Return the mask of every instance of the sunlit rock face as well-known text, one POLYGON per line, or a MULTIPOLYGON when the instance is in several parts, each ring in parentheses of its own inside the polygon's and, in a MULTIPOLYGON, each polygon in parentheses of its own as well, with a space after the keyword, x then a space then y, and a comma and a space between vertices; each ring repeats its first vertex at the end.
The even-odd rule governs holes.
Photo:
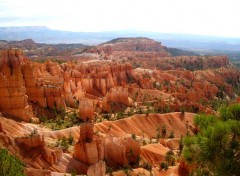
POLYGON ((104 158, 104 154, 103 141, 100 139, 94 138, 93 135, 93 124, 89 123, 84 123, 86 124, 80 125, 80 136, 79 140, 74 146, 74 158, 88 165, 92 165, 96 164, 104 158))
POLYGON ((33 117, 32 107, 29 105, 29 101, 37 104, 44 108, 55 108, 66 107, 63 94, 63 86, 57 82, 54 82, 55 80, 52 75, 57 74, 59 75, 60 70, 59 66, 55 68, 52 64, 46 63, 46 67, 51 75, 49 76, 45 73, 38 70, 39 68, 32 63, 23 55, 22 50, 16 49, 5 49, 0 51, 0 111, 10 115, 16 117, 21 120, 28 121, 33 117), (34 74, 39 72, 43 75, 34 74))
POLYGON ((106 137, 104 141, 105 155, 105 160, 110 166, 115 167, 119 167, 130 164, 135 164, 138 162, 138 158, 140 154, 140 143, 137 141, 129 137, 130 138, 125 138, 117 137, 119 138, 108 136, 110 137, 106 137))
POLYGON ((128 96, 128 89, 123 87, 117 87, 109 90, 106 95, 103 99, 103 109, 108 112, 110 112, 114 109, 116 109, 115 105, 119 104, 123 105, 127 107, 132 105, 132 101, 128 96))
POLYGON ((105 176, 106 172, 106 165, 104 161, 99 161, 99 162, 94 165, 93 165, 88 168, 87 175, 90 176, 105 176))
POLYGON ((95 64, 73 65, 70 63, 61 65, 49 61, 42 64, 30 62, 23 54, 22 50, 14 49, 5 49, 0 51, 0 97, 2 97, 0 101, 0 111, 16 117, 25 121, 29 121, 33 116, 32 108, 29 103, 33 103, 43 108, 59 109, 67 106, 76 107, 79 102, 79 109, 80 117, 84 121, 93 119, 93 112, 96 104, 99 104, 97 100, 93 102, 87 100, 85 97, 89 95, 99 97, 107 96, 109 100, 119 102, 128 105, 127 89, 122 92, 124 94, 119 96, 117 92, 123 91, 119 89, 111 89, 120 86, 125 86, 132 74, 132 69, 131 64, 118 64, 104 63, 100 66, 95 64))
POLYGON ((94 111, 93 102, 86 99, 80 99, 79 102, 79 119, 83 120, 81 121, 86 121, 93 120, 94 118, 94 111))
POLYGON ((28 97, 26 94, 26 88, 22 70, 23 70, 23 65, 28 64, 29 64, 27 59, 22 55, 22 50, 14 49, 6 49, 4 50, 0 50, 0 111, 2 112, 18 118, 25 121, 29 121, 32 117, 33 115, 31 106, 28 105, 28 97))

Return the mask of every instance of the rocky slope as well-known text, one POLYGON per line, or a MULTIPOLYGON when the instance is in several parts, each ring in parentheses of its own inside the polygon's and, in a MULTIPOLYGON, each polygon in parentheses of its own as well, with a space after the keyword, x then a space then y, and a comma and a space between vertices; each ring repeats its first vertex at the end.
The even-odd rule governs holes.
POLYGON ((193 117, 199 112, 214 114, 216 109, 221 102, 229 102, 237 98, 239 91, 239 83, 240 73, 228 60, 226 56, 185 56, 173 57, 160 43, 145 38, 117 39, 86 50, 79 56, 78 60, 61 63, 48 60, 42 63, 32 61, 26 57, 21 49, 0 49, 0 147, 8 149, 10 153, 21 159, 25 165, 25 171, 27 175, 61 175, 74 173, 92 175, 104 175, 108 172, 114 175, 122 175, 126 174, 137 175, 141 173, 148 175, 186 175, 187 169, 184 162, 174 161, 176 165, 165 170, 160 167, 160 163, 167 162, 167 154, 176 157, 180 153, 181 141, 181 136, 194 134, 198 130, 193 124, 193 117))
POLYGON ((182 134, 186 133, 186 122, 189 122, 189 126, 191 125, 193 114, 185 114, 181 122, 179 114, 173 113, 175 114, 162 115, 158 116, 154 115, 149 115, 152 120, 144 122, 141 115, 139 118, 135 116, 125 119, 123 124, 121 120, 112 123, 112 129, 108 130, 109 126, 104 123, 96 124, 93 131, 93 124, 89 123, 84 124, 77 128, 72 128, 67 131, 52 131, 45 129, 38 125, 29 123, 20 123, 13 120, 1 117, 2 130, 0 133, 1 147, 6 147, 11 153, 17 153, 17 156, 24 162, 27 167, 26 172, 30 175, 34 172, 38 173, 63 172, 70 172, 74 167, 78 173, 93 175, 104 175, 106 168, 105 160, 110 167, 115 168, 121 167, 127 164, 134 166, 134 163, 138 164, 140 155, 143 160, 154 165, 161 161, 165 158, 163 150, 159 150, 159 147, 152 147, 155 145, 163 146, 165 152, 169 150, 169 142, 163 140, 156 144, 149 144, 140 148, 141 140, 133 139, 130 134, 135 132, 141 139, 143 134, 148 144, 150 137, 155 136, 156 130, 153 130, 152 124, 154 120, 159 122, 158 126, 166 125, 168 130, 174 128, 176 132, 176 136, 181 135, 177 133, 178 130, 182 134), (54 147, 50 144, 63 136, 67 136, 71 133, 74 137, 75 144, 73 152, 70 154, 57 147, 54 147), (116 133, 114 129, 117 129, 121 132, 116 133), (139 124, 136 131, 134 129, 137 124, 139 124), (101 131, 101 135, 97 134, 97 132, 101 131), (154 160, 157 156, 158 160, 154 160), (128 128, 123 128, 124 125, 128 128), (127 131, 131 129, 134 131, 127 131), (161 156, 162 160, 158 157, 161 156))

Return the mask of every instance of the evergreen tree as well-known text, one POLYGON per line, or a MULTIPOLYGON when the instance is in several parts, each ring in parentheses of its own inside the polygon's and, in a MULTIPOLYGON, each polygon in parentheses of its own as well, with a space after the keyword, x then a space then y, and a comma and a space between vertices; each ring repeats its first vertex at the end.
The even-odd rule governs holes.
POLYGON ((22 162, 17 158, 15 156, 9 155, 8 151, 5 149, 0 149, 0 176, 24 176, 24 168, 22 162))
POLYGON ((193 175, 212 175, 227 176, 240 175, 240 168, 239 170, 240 162, 240 123, 238 114, 240 115, 240 105, 233 105, 229 107, 225 107, 220 110, 220 118, 215 116, 199 115, 195 117, 194 121, 195 125, 199 128, 198 134, 194 136, 188 136, 184 138, 183 156, 187 162, 193 164, 196 168, 193 173, 193 175))

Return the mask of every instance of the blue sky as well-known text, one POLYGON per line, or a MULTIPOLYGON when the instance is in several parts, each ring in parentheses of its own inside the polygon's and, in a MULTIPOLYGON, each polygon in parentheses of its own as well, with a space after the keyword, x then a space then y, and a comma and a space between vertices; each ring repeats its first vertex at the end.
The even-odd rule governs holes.
POLYGON ((207 35, 231 37, 240 37, 240 0, 38 0, 0 0, 0 27, 9 26, 46 26, 53 29, 56 29, 72 31, 83 31, 87 32, 98 31, 129 30, 133 30, 158 32, 177 33, 200 34, 207 35))

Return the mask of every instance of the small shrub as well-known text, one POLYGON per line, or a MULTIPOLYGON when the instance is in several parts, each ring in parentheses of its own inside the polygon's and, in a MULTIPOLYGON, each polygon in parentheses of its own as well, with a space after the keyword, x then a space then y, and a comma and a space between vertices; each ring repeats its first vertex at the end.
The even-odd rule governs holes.
POLYGON ((74 139, 71 133, 71 131, 68 139, 68 144, 72 145, 74 143, 74 139))
POLYGON ((46 115, 42 114, 44 115, 40 115, 39 118, 40 122, 45 123, 46 123, 48 119, 46 115))
POLYGON ((181 155, 183 148, 183 137, 182 134, 180 139, 179 146, 179 155, 181 155))
POLYGON ((63 137, 61 140, 60 144, 61 148, 65 151, 68 150, 69 146, 68 142, 66 137, 63 137))
POLYGON ((128 165, 124 165, 122 169, 122 170, 127 176, 131 176, 130 172, 128 172, 132 170, 132 167, 128 165))
POLYGON ((168 168, 168 164, 166 162, 162 162, 160 165, 160 168, 163 169, 167 170, 168 168))
POLYGON ((165 158, 167 163, 169 164, 167 165, 173 165, 171 166, 175 165, 175 159, 174 154, 172 150, 169 150, 166 154, 165 158))
POLYGON ((109 175, 109 176, 113 176, 113 169, 111 167, 107 166, 106 171, 106 173, 110 174, 109 175))
POLYGON ((142 165, 143 168, 151 172, 152 170, 152 165, 150 163, 144 162, 142 165))
POLYGON ((157 139, 161 138, 160 129, 161 128, 157 128, 156 131, 157 132, 156 135, 156 139, 157 139))
POLYGON ((75 169, 73 169, 71 173, 71 176, 77 176, 77 173, 75 169))
POLYGON ((68 116, 70 120, 72 123, 73 124, 77 122, 78 116, 77 112, 75 111, 73 112, 68 116))
POLYGON ((167 133, 166 126, 167 125, 163 125, 161 129, 162 135, 163 137, 166 136, 166 131, 167 133))

